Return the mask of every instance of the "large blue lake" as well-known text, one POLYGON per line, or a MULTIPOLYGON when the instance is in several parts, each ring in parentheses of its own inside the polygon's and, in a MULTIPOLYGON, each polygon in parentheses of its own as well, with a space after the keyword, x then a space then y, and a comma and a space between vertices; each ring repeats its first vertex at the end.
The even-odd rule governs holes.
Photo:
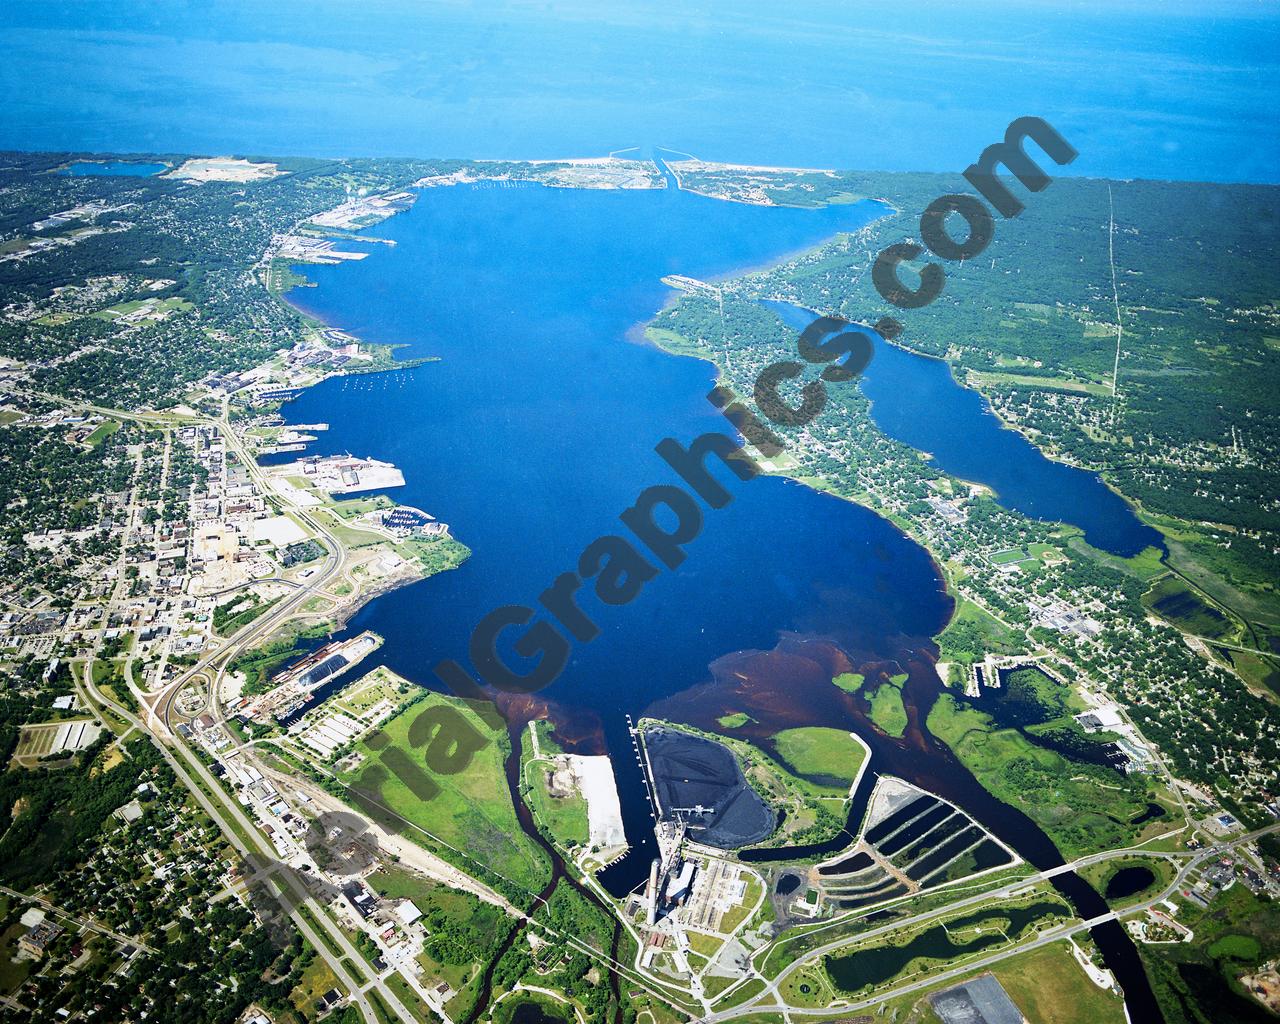
MULTIPOLYGON (((374 455, 402 466, 408 483, 393 495, 446 521, 475 554, 462 568, 379 598, 356 616, 352 629, 373 628, 389 639, 381 655, 395 670, 426 684, 441 657, 467 661, 468 636, 485 613, 505 604, 535 605, 537 597, 597 536, 625 531, 617 517, 650 484, 679 482, 652 448, 667 435, 686 443, 705 431, 728 428, 704 397, 714 380, 708 363, 667 355, 634 338, 670 294, 659 278, 672 272, 704 278, 768 260, 865 223, 880 211, 874 204, 814 211, 771 209, 715 201, 676 191, 604 192, 481 186, 427 190, 413 210, 373 229, 398 246, 377 246, 362 263, 306 269, 319 286, 290 294, 302 308, 370 341, 404 343, 404 356, 439 355, 441 361, 392 374, 331 379, 285 407, 290 421, 331 423, 312 451, 374 455)), ((581 604, 603 629, 601 638, 576 648, 571 666, 544 695, 588 715, 577 727, 615 751, 629 751, 624 716, 707 678, 709 662, 736 649, 773 647, 781 630, 838 637, 843 648, 872 657, 894 657, 923 645, 944 624, 951 608, 929 555, 876 514, 780 478, 730 483, 735 499, 726 509, 706 512, 704 527, 678 572, 663 572, 629 607, 609 608, 588 597, 581 604)), ((632 758, 616 758, 635 823, 648 823, 632 758)))
MULTIPOLYGON (((704 398, 714 378, 708 363, 667 355, 637 340, 638 329, 669 297, 659 278, 674 273, 706 278, 767 261, 866 223, 882 209, 871 203, 815 211, 756 207, 711 200, 678 191, 604 192, 476 185, 426 191, 413 210, 372 230, 397 242, 352 265, 305 268, 318 286, 291 293, 301 307, 370 341, 405 344, 405 356, 440 356, 440 361, 393 373, 331 379, 285 407, 291 422, 330 422, 313 451, 374 455, 400 464, 408 482, 393 495, 447 520, 475 554, 459 569, 389 593, 364 607, 347 630, 375 629, 389 640, 377 657, 410 679, 433 686, 432 666, 445 657, 467 663, 468 636, 483 616, 504 604, 536 605, 538 595, 599 535, 626 532, 617 517, 647 485, 680 482, 652 449, 665 436, 684 442, 726 426, 704 398)), ((930 556, 879 515, 777 477, 739 482, 724 474, 735 499, 723 510, 704 509, 704 526, 677 572, 662 572, 631 605, 609 608, 585 594, 578 603, 604 630, 592 643, 577 645, 569 668, 543 694, 560 736, 582 750, 608 750, 613 758, 631 853, 600 876, 616 895, 643 881, 655 849, 642 779, 630 749, 625 717, 649 710, 708 725, 724 710, 747 708, 758 723, 833 724, 858 729, 872 745, 871 772, 890 771, 952 796, 1039 868, 1062 863, 1056 848, 1028 819, 990 797, 942 746, 916 730, 898 742, 847 716, 828 680, 840 667, 897 665, 908 669, 913 721, 922 721, 937 690, 931 639, 953 610, 930 556)), ((941 366, 885 347, 863 381, 882 413, 904 400, 956 427, 955 414, 984 416, 941 366), (938 378, 933 389, 912 389, 911 359, 938 378)), ((1140 964, 1121 928, 1093 932, 1131 997, 1152 1006, 1140 964)), ((1086 511, 1110 494, 1092 475, 1074 471, 1054 484, 1073 488, 1075 506, 1086 511)), ((1105 905, 1072 875, 1058 880, 1086 918, 1105 905)), ((1021 443, 993 454, 1035 465, 1036 449, 1021 443)), ((1126 508, 1106 504, 1119 540, 1133 520, 1126 508)), ((1022 484, 1032 498, 1038 469, 1022 484)))
MULTIPOLYGON (((371 455, 398 463, 408 482, 393 495, 446 521, 475 554, 462 568, 378 598, 355 617, 351 629, 374 629, 389 639, 379 656, 408 678, 435 686, 430 668, 445 657, 467 663, 468 637, 483 615, 505 604, 536 606, 538 595, 598 536, 625 531, 617 517, 647 485, 679 481, 652 448, 668 435, 684 443, 727 425, 704 398, 714 379, 709 363, 665 354, 638 340, 640 328, 671 294, 659 278, 674 273, 704 278, 761 263, 863 225, 883 211, 874 203, 815 210, 764 208, 711 200, 679 191, 605 192, 483 185, 426 190, 413 210, 372 229, 398 245, 374 245, 363 262, 305 269, 317 286, 290 294, 306 310, 369 341, 402 344, 404 356, 439 356, 441 360, 396 373, 331 379, 285 407, 291 422, 330 422, 312 452, 371 455)), ((570 667, 544 695, 573 720, 566 727, 595 748, 627 753, 625 716, 707 680, 711 661, 744 648, 770 649, 784 632, 833 638, 853 661, 918 659, 952 608, 929 554, 867 509, 774 477, 741 483, 723 473, 736 498, 725 510, 705 510, 704 525, 678 572, 663 572, 629 607, 605 607, 588 595, 579 602, 604 631, 593 643, 577 645, 570 667)), ((630 837, 647 866, 647 814, 631 757, 616 757, 630 837)), ((899 400, 954 427, 956 421, 931 391, 898 387, 899 400)), ((1071 470, 1072 502, 1080 510, 1110 495, 1094 477, 1071 470)), ((1018 440, 1023 463, 1045 460, 1015 433, 997 431, 1018 440)), ((1111 517, 1121 531, 1136 521, 1119 502, 1111 517)), ((950 382, 952 403, 977 398, 950 382)), ((883 375, 874 361, 866 386, 883 375)))

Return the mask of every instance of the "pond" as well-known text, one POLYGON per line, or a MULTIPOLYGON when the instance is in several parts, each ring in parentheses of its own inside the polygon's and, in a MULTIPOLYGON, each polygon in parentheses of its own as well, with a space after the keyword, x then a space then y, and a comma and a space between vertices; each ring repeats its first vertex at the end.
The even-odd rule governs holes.
POLYGON ((1046 915, 1065 912, 1062 903, 1039 901, 1025 907, 988 909, 926 929, 899 946, 875 946, 826 960, 826 966, 833 981, 842 991, 855 992, 866 986, 880 985, 893 979, 918 957, 939 961, 952 960, 1016 938, 1046 915), (972 937, 957 940, 954 936, 964 934, 972 937))
POLYGON ((524 1002, 517 1007, 510 1018, 511 1024, 568 1024, 566 1018, 551 1013, 539 1004, 531 1002, 524 1002))
POLYGON ((778 881, 776 887, 776 893, 783 896, 788 895, 798 889, 800 882, 799 876, 794 874, 785 874, 778 881))
POLYGON ((1156 880, 1153 872, 1149 868, 1138 866, 1123 867, 1114 873, 1107 881, 1104 894, 1107 900, 1122 900, 1138 894, 1149 888, 1156 880))

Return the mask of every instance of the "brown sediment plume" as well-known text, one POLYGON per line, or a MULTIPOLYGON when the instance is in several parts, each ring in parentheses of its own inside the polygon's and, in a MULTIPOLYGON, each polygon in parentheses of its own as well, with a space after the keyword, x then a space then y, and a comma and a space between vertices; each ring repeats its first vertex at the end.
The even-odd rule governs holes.
POLYGON ((829 637, 784 634, 772 650, 742 650, 723 656, 710 664, 710 680, 652 704, 645 712, 650 717, 685 723, 713 732, 725 732, 755 740, 765 740, 781 730, 803 726, 826 726, 846 729, 900 748, 922 749, 928 744, 921 726, 941 686, 934 669, 933 651, 926 649, 907 649, 895 661, 846 651, 829 637), (884 736, 869 719, 866 697, 846 692, 831 682, 836 676, 857 671, 871 681, 904 672, 909 676, 902 693, 909 723, 906 734, 900 739, 884 736), (717 719, 739 712, 750 715, 751 721, 727 731, 717 719))
POLYGON ((556 742, 568 753, 587 755, 598 755, 608 753, 601 720, 595 712, 586 709, 570 707, 537 693, 525 694, 513 694, 498 692, 495 699, 499 711, 513 729, 523 729, 532 721, 541 720, 550 722, 554 726, 556 742))

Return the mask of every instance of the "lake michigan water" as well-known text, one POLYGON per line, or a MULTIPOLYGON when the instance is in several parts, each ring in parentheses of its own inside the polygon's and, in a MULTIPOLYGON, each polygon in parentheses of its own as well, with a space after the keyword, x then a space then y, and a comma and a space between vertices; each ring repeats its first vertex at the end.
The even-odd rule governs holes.
POLYGON ((814 0, 785 6, 763 0, 661 2, 650 0, 569 0, 553 4, 425 4, 410 0, 284 0, 269 4, 157 4, 142 0, 62 4, 14 0, 0 5, 0 148, 205 154, 370 155, 548 158, 599 153, 623 147, 665 145, 717 160, 807 166, 959 171, 1017 115, 1048 117, 1081 152, 1071 174, 1213 181, 1277 181, 1280 156, 1272 97, 1280 51, 1276 6, 1231 0, 1194 3, 977 3, 814 0))
POLYGON ((159 174, 169 169, 169 165, 160 163, 135 161, 126 162, 106 160, 108 161, 75 161, 56 173, 69 176, 145 177, 159 174))

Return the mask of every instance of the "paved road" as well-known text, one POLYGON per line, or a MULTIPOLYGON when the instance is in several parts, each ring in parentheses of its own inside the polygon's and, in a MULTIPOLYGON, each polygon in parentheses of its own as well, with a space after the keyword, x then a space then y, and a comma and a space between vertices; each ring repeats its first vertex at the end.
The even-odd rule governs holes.
MULTIPOLYGON (((1167 899, 1182 887, 1190 873, 1206 861, 1221 856, 1224 851, 1255 840, 1262 835, 1280 831, 1279 823, 1191 853, 1175 854, 1153 851, 1152 856, 1186 860, 1170 884, 1157 895, 1147 900, 1089 920, 1056 926, 1036 938, 967 963, 876 994, 862 1001, 823 1009, 785 1008, 789 1015, 828 1015, 833 1012, 861 1010, 978 970, 999 961, 1088 930, 1100 924, 1141 913, 1167 899)), ((1088 856, 1059 867, 913 917, 890 923, 816 948, 790 964, 750 1004, 732 1008, 703 1018, 709 1024, 781 1006, 759 1002, 771 996, 778 1001, 778 987, 785 978, 805 965, 845 947, 982 902, 989 902, 1055 874, 1118 857, 1133 855, 1134 850, 1114 850, 1088 856)))
POLYGON ((275 583, 296 589, 304 586, 301 582, 275 576, 256 578, 214 591, 206 592, 198 595, 202 597, 215 597, 243 589, 262 583, 275 583))
POLYGON ((123 944, 143 949, 154 954, 158 951, 146 943, 103 926, 92 920, 77 916, 51 903, 42 897, 16 890, 0 885, 0 892, 29 903, 33 903, 62 919, 70 921, 83 928, 113 939, 123 944))
MULTIPOLYGON (((241 855, 271 856, 253 825, 189 748, 182 744, 175 744, 173 749, 151 737, 180 782, 190 790, 197 802, 241 855), (250 837, 251 845, 242 836, 250 837)), ((304 935, 347 990, 369 1024, 378 1024, 378 1018, 360 985, 301 913, 300 906, 308 905, 325 933, 353 964, 363 963, 363 958, 341 931, 328 920, 327 912, 305 893, 296 890, 299 904, 286 909, 295 926, 304 935)), ((90 708, 95 701, 104 706, 136 728, 146 731, 142 723, 126 709, 109 701, 93 687, 90 662, 86 667, 81 697, 90 708)), ((411 1021, 415 1019, 383 984, 378 993, 402 1020, 411 1021)))
MULTIPOLYGON (((301 604, 321 589, 345 567, 346 551, 335 535, 307 508, 294 506, 289 510, 327 543, 325 564, 306 584, 279 579, 297 590, 162 691, 152 711, 168 731, 175 697, 187 685, 204 675, 209 685, 209 703, 217 710, 219 678, 229 662, 239 653, 292 617, 301 604)), ((833 1009, 803 1009, 764 1004, 759 1000, 777 996, 778 984, 802 966, 850 944, 955 912, 965 907, 1005 897, 1053 876, 1116 857, 1131 855, 1130 849, 1096 854, 899 921, 820 946, 786 967, 751 1005, 738 1007, 705 1017, 707 1022, 718 1022, 776 1007, 793 1016, 829 1015, 833 1009)), ((247 849, 235 826, 262 843, 254 826, 184 742, 174 736, 174 748, 185 764, 185 771, 163 742, 158 744, 171 767, 239 851, 261 853, 247 849), (192 777, 199 778, 215 798, 211 800, 192 777)), ((846 1011, 856 1011, 965 975, 1009 957, 1055 942, 1117 918, 1115 911, 1091 920, 1056 926, 1035 939, 839 1008, 846 1011)), ((407 1022, 415 1019, 379 977, 361 987, 329 951, 325 941, 296 909, 289 912, 295 924, 332 968, 368 1021, 377 1022, 364 992, 374 988, 396 1015, 407 1022)), ((1126 915, 1142 912, 1175 892, 1194 868, 1221 851, 1278 829, 1277 825, 1206 850, 1187 860, 1171 885, 1157 897, 1122 911, 1126 915)), ((314 900, 290 879, 301 905, 309 905, 326 934, 352 963, 363 964, 363 958, 314 900)), ((265 492, 267 488, 261 470, 230 427, 225 410, 216 425, 245 468, 265 492)), ((207 421, 128 413, 96 406, 71 404, 110 416, 167 426, 207 421)), ((147 728, 137 718, 105 699, 92 683, 91 669, 96 647, 87 660, 84 685, 100 703, 110 707, 135 728, 147 728)), ((1186 855, 1156 852, 1149 854, 1176 860, 1186 855)))
MULTIPOLYGON (((305 583, 295 583, 295 592, 234 634, 226 643, 164 689, 154 704, 154 715, 168 729, 172 728, 173 702, 184 687, 203 673, 209 677, 208 702, 215 710, 219 709, 218 688, 221 674, 235 657, 289 619, 309 598, 322 589, 346 566, 346 551, 339 539, 308 510, 297 506, 289 506, 291 511, 326 542, 326 556, 323 566, 305 583)), ((264 475, 233 430, 226 416, 224 402, 224 415, 217 425, 229 450, 233 451, 255 483, 265 493, 269 493, 264 475)))
POLYGON ((731 1019, 747 1012, 756 1013, 773 1009, 794 1016, 829 1016, 834 1012, 855 1012, 871 1008, 889 1000, 971 974, 1008 957, 1030 951, 1064 939, 1101 924, 1117 919, 1117 915, 1113 912, 1084 922, 1057 926, 1042 933, 1036 939, 1021 943, 1015 949, 999 952, 929 976, 857 1002, 843 1003, 825 1008, 804 1009, 774 1004, 753 1003, 748 1012, 747 1008, 737 1008, 712 1015, 703 1019, 708 1024, 731 1019))
MULTIPOLYGON (((101 643, 101 634, 86 654, 82 679, 76 684, 87 707, 101 706, 132 727, 148 733, 171 769, 241 855, 272 856, 256 828, 189 747, 174 735, 172 749, 145 723, 126 708, 107 698, 93 682, 93 668, 101 643), (251 846, 241 836, 250 837, 251 846)), ((325 567, 311 583, 271 610, 277 614, 265 616, 234 636, 233 643, 224 646, 166 690, 161 721, 167 733, 172 699, 185 683, 213 665, 223 665, 244 645, 253 641, 268 626, 272 626, 339 569, 345 557, 337 540, 308 515, 302 517, 330 542, 325 567)), ((347 990, 369 1024, 377 1024, 378 1019, 363 989, 297 908, 289 909, 289 916, 347 990)), ((307 905, 329 939, 354 964, 363 964, 363 958, 338 927, 329 920, 327 911, 289 879, 301 906, 307 905)), ((384 983, 376 979, 372 986, 400 1020, 408 1021, 416 1019, 384 983)), ((257 469, 236 440, 225 417, 220 426, 252 474, 257 469)), ((91 406, 106 415, 155 423, 159 418, 91 406)), ((136 513, 137 464, 126 517, 131 525, 136 513)), ((117 584, 107 605, 108 611, 118 601, 125 574, 119 570, 117 584)), ((117 568, 122 570, 126 546, 122 544, 117 568)), ((216 686, 216 674, 210 680, 216 686)))

